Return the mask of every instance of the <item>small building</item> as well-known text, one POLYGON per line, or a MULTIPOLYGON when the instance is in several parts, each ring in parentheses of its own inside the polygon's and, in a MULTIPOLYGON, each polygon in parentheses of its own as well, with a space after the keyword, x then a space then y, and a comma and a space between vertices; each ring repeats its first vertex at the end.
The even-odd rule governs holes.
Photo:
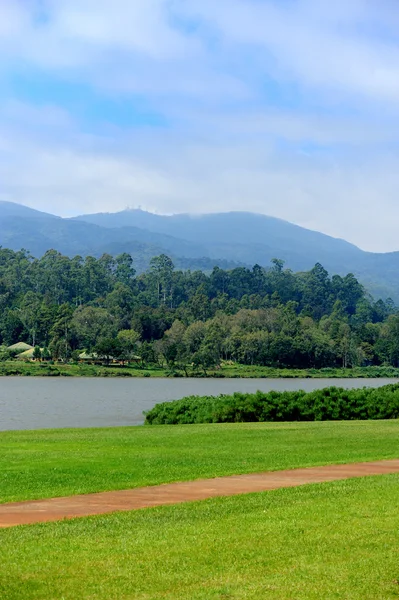
POLYGON ((18 353, 23 353, 27 351, 32 350, 32 354, 33 353, 34 347, 24 342, 18 342, 6 348, 10 351, 18 353))
POLYGON ((124 360, 120 358, 113 357, 112 355, 108 356, 107 358, 102 356, 100 358, 96 352, 89 353, 84 351, 78 355, 79 361, 84 362, 98 364, 110 363, 123 365, 128 362, 139 363, 141 362, 141 357, 135 355, 130 357, 129 360, 124 360))
MULTIPOLYGON (((34 349, 32 346, 31 348, 22 352, 15 357, 22 360, 34 360, 34 349)), ((43 354, 43 348, 40 348, 40 350, 43 354)))

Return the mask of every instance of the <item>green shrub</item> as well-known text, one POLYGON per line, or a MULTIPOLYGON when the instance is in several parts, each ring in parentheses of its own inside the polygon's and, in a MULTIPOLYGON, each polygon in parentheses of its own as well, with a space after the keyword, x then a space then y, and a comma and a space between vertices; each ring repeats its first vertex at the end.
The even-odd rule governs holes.
POLYGON ((333 387, 317 390, 307 393, 303 391, 281 392, 272 391, 267 393, 259 391, 254 394, 237 393, 215 397, 209 396, 202 397, 196 396, 187 397, 180 400, 158 404, 150 411, 145 414, 145 424, 177 424, 243 422, 270 422, 346 420, 393 419, 399 418, 399 383, 375 389, 365 388, 349 390, 333 387))

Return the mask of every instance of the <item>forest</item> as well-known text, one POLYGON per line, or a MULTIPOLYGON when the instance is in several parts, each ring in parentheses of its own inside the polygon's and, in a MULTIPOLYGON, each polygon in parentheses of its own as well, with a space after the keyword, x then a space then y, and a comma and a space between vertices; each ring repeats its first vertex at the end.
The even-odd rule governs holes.
POLYGON ((295 273, 285 268, 283 260, 273 259, 269 269, 256 265, 251 269, 242 267, 226 270, 216 267, 210 272, 176 270, 171 259, 163 254, 151 259, 150 268, 144 273, 136 274, 133 257, 125 252, 115 257, 105 254, 99 258, 77 256, 70 258, 50 249, 39 260, 24 250, 16 251, 0 248, 0 360, 10 359, 8 347, 18 342, 25 342, 35 347, 35 359, 40 360, 77 361, 82 354, 106 361, 138 361, 142 364, 161 364, 186 373, 190 366, 205 370, 227 361, 280 368, 297 368, 354 367, 376 365, 399 366, 399 313, 392 300, 374 300, 352 274, 331 276, 318 262, 310 271, 295 273))

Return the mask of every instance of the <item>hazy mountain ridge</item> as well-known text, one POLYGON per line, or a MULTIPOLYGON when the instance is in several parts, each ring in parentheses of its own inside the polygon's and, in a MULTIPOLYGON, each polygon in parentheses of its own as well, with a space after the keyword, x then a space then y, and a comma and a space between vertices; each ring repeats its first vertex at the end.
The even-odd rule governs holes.
POLYGON ((120 227, 122 223, 144 228, 155 233, 176 234, 191 242, 201 241, 213 259, 221 257, 251 265, 257 263, 267 267, 273 257, 285 259, 287 266, 296 271, 309 269, 318 261, 332 274, 336 273, 343 275, 351 271, 362 281, 375 296, 392 297, 399 300, 399 252, 383 253, 373 253, 364 251, 347 241, 310 230, 277 218, 245 212, 233 212, 196 216, 185 214, 166 216, 157 215, 137 209, 131 209, 117 213, 101 213, 78 216, 75 220, 82 220, 105 227, 120 227))
POLYGON ((98 257, 105 253, 116 255, 126 251, 134 256, 136 271, 141 272, 148 268, 150 260, 154 256, 166 253, 172 257, 177 267, 184 268, 211 270, 216 264, 227 269, 242 265, 239 262, 227 259, 215 259, 209 256, 207 249, 200 244, 194 243, 165 234, 159 234, 124 224, 118 228, 101 227, 83 220, 66 219, 8 202, 0 202, 0 245, 14 250, 27 249, 35 256, 40 257, 49 249, 53 248, 62 253, 69 256, 79 255, 83 256, 92 255, 98 257))
POLYGON ((194 216, 186 214, 167 216, 156 215, 139 210, 128 210, 118 213, 102 213, 77 217, 76 220, 82 220, 104 227, 120 227, 128 224, 148 230, 156 234, 162 233, 182 238, 192 243, 200 243, 206 247, 207 254, 214 258, 224 257, 252 264, 268 265, 272 257, 283 258, 293 270, 309 269, 317 262, 328 263, 335 269, 350 257, 356 258, 364 254, 359 248, 345 241, 312 231, 273 217, 242 212, 235 212, 194 216))
POLYGON ((140 210, 128 210, 117 213, 98 213, 66 219, 8 202, 0 202, 0 245, 16 250, 23 248, 40 257, 46 250, 53 248, 69 256, 78 254, 98 256, 105 252, 113 254, 128 252, 134 256, 136 265, 140 271, 146 268, 151 257, 163 252, 171 256, 179 268, 211 268, 217 263, 223 268, 232 268, 238 265, 252 265, 256 263, 267 267, 273 257, 284 259, 288 267, 295 271, 310 269, 316 262, 320 262, 331 274, 345 274, 351 271, 363 282, 374 296, 391 297, 399 301, 399 252, 383 253, 372 253, 363 251, 351 243, 271 217, 243 212, 233 212, 196 216, 185 214, 166 216, 157 215, 140 210))

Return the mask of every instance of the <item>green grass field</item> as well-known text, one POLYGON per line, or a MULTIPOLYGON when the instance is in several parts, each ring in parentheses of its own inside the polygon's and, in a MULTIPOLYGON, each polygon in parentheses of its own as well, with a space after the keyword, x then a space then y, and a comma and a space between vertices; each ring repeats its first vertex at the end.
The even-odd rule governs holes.
POLYGON ((270 599, 277 600, 386 600, 399 598, 399 477, 394 475, 344 481, 183 505, 4 530, 0 530, 0 598, 7 600, 162 600, 270 599))
POLYGON ((399 458, 399 421, 389 421, 290 423, 261 423, 142 427, 81 430, 66 430, 31 432, 0 432, 0 502, 24 500, 119 489, 217 476, 318 465, 393 458, 399 458))

